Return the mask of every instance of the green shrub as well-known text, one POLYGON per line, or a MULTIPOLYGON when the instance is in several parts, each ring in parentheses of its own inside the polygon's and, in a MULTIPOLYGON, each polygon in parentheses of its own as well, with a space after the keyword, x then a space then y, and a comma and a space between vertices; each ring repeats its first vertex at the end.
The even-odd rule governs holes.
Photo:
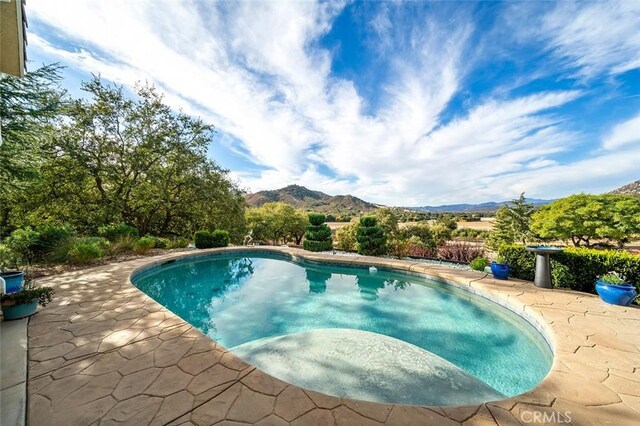
POLYGON ((308 217, 309 219, 310 224, 314 226, 319 226, 325 223, 325 215, 320 213, 309 213, 308 217))
POLYGON ((133 249, 136 254, 145 254, 155 247, 155 241, 153 237, 145 236, 140 238, 135 241, 133 249))
POLYGON ((163 249, 167 249, 171 241, 167 238, 152 236, 147 236, 152 239, 153 239, 154 243, 154 248, 163 249))
POLYGON ((80 237, 70 236, 58 241, 50 250, 45 259, 48 263, 63 263, 69 261, 71 256, 72 250, 79 245, 92 245, 100 251, 100 258, 109 250, 110 246, 109 241, 101 237, 80 237))
POLYGON ((213 247, 224 247, 228 246, 230 240, 229 236, 229 232, 224 230, 214 230, 211 235, 212 239, 213 247))
POLYGON ((355 251, 357 247, 357 242, 356 235, 358 223, 352 223, 348 225, 337 229, 336 234, 337 249, 345 251, 355 251))
POLYGON ((329 227, 324 223, 325 219, 325 215, 318 213, 309 213, 309 221, 310 225, 308 225, 304 236, 303 247, 305 250, 317 252, 324 251, 328 251, 333 249, 332 233, 329 227))
POLYGON ((128 234, 119 236, 115 241, 111 242, 108 250, 109 254, 114 255, 133 252, 137 238, 128 234))
POLYGON ((329 251, 333 249, 333 245, 331 241, 323 241, 303 240, 303 246, 304 250, 315 252, 329 251))
POLYGON ((10 270, 17 270, 21 264, 22 260, 19 254, 17 253, 6 244, 0 244, 0 272, 10 270))
POLYGON ((11 234, 5 241, 9 248, 20 255, 25 261, 31 262, 35 260, 35 256, 31 249, 35 245, 39 238, 39 234, 29 226, 25 228, 17 229, 11 233, 11 234))
POLYGON ((471 261, 470 264, 471 269, 478 271, 484 271, 485 268, 490 265, 490 264, 489 260, 483 257, 477 257, 471 261))
POLYGON ((436 246, 432 230, 428 223, 420 223, 408 226, 402 229, 401 233, 404 238, 408 239, 412 237, 417 237, 422 244, 428 247, 436 248, 434 247, 436 246))
MULTIPOLYGON (((633 284, 640 290, 640 256, 625 252, 610 250, 599 250, 584 248, 573 248, 569 247, 561 253, 551 256, 552 278, 553 284, 558 287, 568 288, 589 293, 595 293, 595 283, 599 276, 612 272, 616 272, 625 277, 629 283, 633 284)), ((535 274, 535 254, 525 250, 524 246, 503 246, 499 252, 501 262, 508 263, 511 268, 511 276, 532 281, 535 274)))
POLYGON ((118 224, 112 224, 108 225, 100 226, 98 230, 98 235, 107 239, 110 241, 115 241, 123 237, 127 236, 135 238, 139 237, 139 232, 137 228, 123 223, 118 224))
POLYGON ((386 251, 386 237, 382 228, 378 226, 376 218, 372 216, 362 216, 360 219, 360 223, 356 231, 358 244, 358 253, 366 255, 383 255, 386 251))
POLYGON ((186 248, 189 244, 189 240, 185 238, 179 237, 169 241, 167 245, 167 249, 186 248))
POLYGON ((196 248, 201 249, 210 248, 214 247, 213 237, 212 233, 208 231, 203 230, 201 231, 196 231, 194 234, 194 241, 196 248))
POLYGON ((103 256, 103 251, 97 246, 93 244, 85 242, 79 241, 74 243, 68 254, 68 259, 70 263, 80 265, 89 264, 103 256))

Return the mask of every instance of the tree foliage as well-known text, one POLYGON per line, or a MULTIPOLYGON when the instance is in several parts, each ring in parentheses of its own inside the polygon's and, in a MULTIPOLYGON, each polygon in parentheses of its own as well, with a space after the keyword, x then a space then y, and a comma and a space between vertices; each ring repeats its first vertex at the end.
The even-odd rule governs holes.
POLYGON ((556 201, 542 208, 533 215, 531 229, 543 239, 571 240, 575 246, 591 246, 594 239, 606 239, 616 241, 620 246, 631 238, 640 234, 640 197, 629 195, 616 195, 612 194, 600 195, 577 194, 556 201))
POLYGON ((317 252, 331 250, 333 247, 333 243, 331 229, 326 225, 324 214, 316 213, 309 213, 309 224, 304 235, 304 239, 303 246, 305 250, 313 251, 317 252))
POLYGON ((245 214, 246 228, 252 232, 253 240, 257 242, 269 242, 276 244, 283 242, 293 241, 297 244, 300 244, 309 223, 306 213, 282 202, 266 203, 260 207, 247 210, 245 214))
POLYGON ((376 216, 361 216, 359 224, 356 232, 358 244, 357 247, 358 253, 366 255, 371 255, 375 256, 384 254, 386 251, 386 243, 387 239, 384 231, 382 227, 378 226, 376 216))
POLYGON ((59 86, 61 78, 60 67, 56 65, 49 65, 28 73, 22 78, 4 75, 0 79, 0 237, 8 234, 12 211, 11 206, 19 202, 23 191, 27 190, 32 183, 40 177, 40 170, 43 160, 43 148, 53 133, 53 128, 62 115, 65 92, 59 86))
POLYGON ((81 232, 94 234, 100 225, 125 223, 133 225, 143 234, 190 236, 197 229, 228 229, 233 240, 241 239, 244 226, 244 194, 228 176, 228 172, 207 158, 207 149, 214 135, 213 127, 183 113, 172 111, 154 87, 143 84, 137 87, 133 98, 126 97, 122 87, 108 84, 95 77, 81 86, 88 98, 74 100, 66 107, 64 119, 57 123, 54 135, 46 144, 40 168, 40 178, 29 183, 29 197, 24 196, 13 205, 14 226, 45 223, 69 223, 81 232))
POLYGON ((535 208, 533 204, 527 203, 523 193, 521 193, 518 199, 514 199, 508 204, 501 206, 496 213, 493 232, 492 231, 487 240, 487 246, 496 251, 503 245, 513 244, 515 242, 525 243, 532 238, 531 228, 531 217, 535 208))

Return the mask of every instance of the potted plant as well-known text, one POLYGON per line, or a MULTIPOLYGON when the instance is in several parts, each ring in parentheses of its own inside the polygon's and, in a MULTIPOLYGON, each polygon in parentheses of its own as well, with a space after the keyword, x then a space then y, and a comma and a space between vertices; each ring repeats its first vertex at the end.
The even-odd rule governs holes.
POLYGON ((33 315, 36 311, 38 305, 45 306, 53 300, 54 289, 50 287, 37 287, 32 284, 30 280, 26 280, 25 284, 19 291, 11 293, 5 293, 0 296, 0 304, 3 314, 5 320, 12 320, 27 317, 33 315))
POLYGON ((636 289, 634 285, 625 282, 625 278, 615 272, 610 272, 598 278, 595 285, 596 291, 602 300, 607 303, 617 305, 626 306, 630 305, 637 295, 636 289))
POLYGON ((510 272, 510 268, 508 264, 504 263, 499 263, 492 260, 490 267, 493 275, 495 279, 503 280, 507 280, 510 272))
POLYGON ((24 278, 24 272, 19 270, 19 266, 21 263, 21 258, 17 253, 6 245, 0 244, 0 277, 4 279, 5 283, 5 292, 10 293, 15 292, 20 290, 23 284, 24 278))

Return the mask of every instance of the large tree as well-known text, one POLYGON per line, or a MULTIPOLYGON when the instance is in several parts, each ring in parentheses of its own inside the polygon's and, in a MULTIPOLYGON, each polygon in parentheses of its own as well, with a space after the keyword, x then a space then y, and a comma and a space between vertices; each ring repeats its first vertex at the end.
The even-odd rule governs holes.
POLYGON ((541 237, 545 239, 571 240, 575 246, 591 246, 594 239, 606 239, 616 241, 621 245, 629 239, 640 234, 640 197, 628 195, 597 195, 577 194, 556 201, 542 208, 533 215, 532 230, 541 237))
POLYGON ((8 233, 11 218, 12 206, 21 202, 34 183, 41 177, 40 173, 43 160, 43 147, 49 138, 53 135, 54 125, 60 118, 64 106, 65 92, 59 85, 61 78, 59 65, 48 65, 28 73, 22 78, 5 75, 0 76, 0 237, 8 233))
POLYGON ((136 87, 134 98, 127 97, 122 87, 108 84, 95 77, 81 86, 88 98, 73 101, 68 109, 66 119, 57 132, 48 149, 48 157, 41 167, 43 178, 24 214, 28 222, 69 222, 81 231, 92 232, 101 224, 125 222, 136 226, 141 234, 150 233, 164 235, 190 235, 194 230, 220 228, 228 230, 235 241, 242 237, 244 217, 244 200, 242 191, 229 178, 226 171, 207 158, 207 150, 214 133, 213 127, 181 112, 175 112, 163 102, 162 96, 151 86, 144 85, 136 87))
POLYGON ((527 203, 523 193, 521 193, 518 199, 514 199, 508 204, 501 206, 496 213, 493 229, 487 241, 487 246, 494 250, 498 250, 500 246, 517 242, 524 244, 533 237, 530 229, 531 223, 531 217, 535 209, 533 204, 527 203))

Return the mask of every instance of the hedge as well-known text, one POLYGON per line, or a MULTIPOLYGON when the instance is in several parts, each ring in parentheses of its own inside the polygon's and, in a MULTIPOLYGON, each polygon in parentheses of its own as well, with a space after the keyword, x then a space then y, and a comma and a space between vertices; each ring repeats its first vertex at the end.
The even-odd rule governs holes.
MULTIPOLYGON (((627 282, 635 285, 640 292, 640 256, 626 252, 611 250, 599 250, 584 248, 576 248, 570 247, 559 253, 551 256, 552 278, 554 286, 576 290, 589 293, 595 293, 595 283, 598 277, 610 272, 616 272, 624 276, 627 282)), ((524 246, 511 245, 501 247, 499 251, 500 261, 509 264, 511 269, 511 276, 522 279, 532 281, 535 274, 535 254, 527 251, 524 246)))
POLYGON ((194 241, 195 247, 199 249, 221 247, 226 247, 229 243, 229 232, 222 230, 216 230, 212 232, 206 231, 196 231, 194 234, 194 241))

